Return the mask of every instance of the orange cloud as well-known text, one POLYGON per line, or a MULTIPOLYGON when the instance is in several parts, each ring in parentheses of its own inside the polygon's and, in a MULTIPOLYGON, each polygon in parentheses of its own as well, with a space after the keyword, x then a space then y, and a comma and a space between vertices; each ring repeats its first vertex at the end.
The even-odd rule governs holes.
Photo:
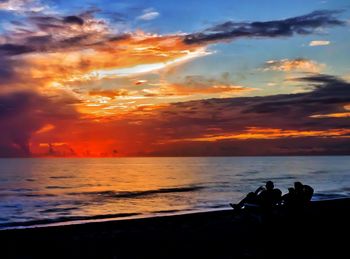
POLYGON ((116 76, 131 75, 162 68, 157 64, 170 65, 178 59, 189 57, 194 57, 206 54, 205 49, 201 47, 188 46, 183 43, 181 37, 177 36, 168 36, 150 35, 139 32, 124 39, 120 39, 116 41, 105 42, 104 44, 86 47, 78 50, 66 50, 54 53, 44 53, 28 54, 25 59, 33 67, 32 72, 33 78, 40 78, 44 77, 54 79, 58 82, 88 81, 90 80, 116 76), (44 67, 48 68, 48 71, 42 71, 44 67), (154 69, 151 65, 157 65, 154 69), (146 67, 139 67, 142 65, 146 67))
MULTIPOLYGON (((95 83, 104 79, 122 77, 128 75, 132 76, 141 73, 151 72, 186 61, 193 58, 208 54, 203 47, 189 46, 183 43, 182 38, 178 36, 168 36, 150 35, 139 32, 131 36, 115 41, 106 42, 100 45, 94 45, 87 48, 81 49, 64 50, 50 53, 35 53, 22 55, 21 59, 27 64, 23 69, 23 73, 28 78, 27 82, 37 82, 39 86, 39 90, 45 94, 54 94, 58 90, 63 90, 77 98, 82 103, 78 105, 80 112, 86 112, 85 105, 94 103, 99 104, 101 103, 92 97, 99 95, 105 97, 113 98, 116 96, 126 96, 133 92, 126 89, 101 89, 101 91, 89 90, 89 85, 95 83)), ((219 92, 222 90, 219 85, 215 90, 215 88, 210 92, 219 92)), ((133 99, 142 98, 143 94, 139 94, 133 99)), ((140 80, 141 83, 147 82, 140 80)))
POLYGON ((223 94, 232 95, 255 90, 254 88, 250 88, 232 84, 232 83, 225 75, 218 79, 212 78, 208 78, 201 76, 186 76, 184 80, 180 82, 168 83, 170 82, 162 81, 159 84, 160 86, 156 88, 147 88, 142 90, 145 96, 152 97, 186 96, 205 95, 212 97, 216 97, 218 94, 223 94))
POLYGON ((313 42, 312 40, 309 44, 309 46, 325 46, 330 44, 332 42, 325 40, 314 40, 313 42))
POLYGON ((260 139, 267 139, 290 138, 315 137, 350 137, 345 135, 350 134, 350 129, 340 129, 318 130, 288 130, 272 128, 263 128, 251 127, 246 130, 242 132, 234 133, 226 133, 222 135, 213 135, 211 134, 196 138, 180 139, 175 140, 169 142, 196 141, 205 141, 212 142, 224 140, 237 140, 260 139))
POLYGON ((89 95, 94 96, 98 96, 107 97, 113 99, 114 97, 121 96, 127 96, 131 93, 126 89, 110 90, 98 90, 97 89, 89 91, 89 95))
POLYGON ((311 60, 299 58, 300 59, 292 59, 272 60, 266 61, 263 70, 266 71, 279 71, 290 72, 294 71, 299 72, 305 72, 318 73, 324 69, 326 65, 315 62, 311 60))
POLYGON ((202 87, 198 86, 197 87, 184 85, 180 84, 169 84, 159 88, 151 89, 144 89, 143 91, 145 96, 152 97, 176 96, 184 96, 200 94, 224 94, 222 93, 231 94, 236 94, 248 91, 255 90, 251 88, 246 88, 242 86, 228 85, 220 85, 206 86, 202 87))
POLYGON ((43 126, 43 127, 34 133, 39 134, 51 131, 52 130, 56 127, 55 126, 51 124, 47 124, 43 126))
POLYGON ((324 114, 320 114, 309 116, 312 118, 345 118, 350 117, 350 112, 342 112, 344 113, 338 113, 324 114))

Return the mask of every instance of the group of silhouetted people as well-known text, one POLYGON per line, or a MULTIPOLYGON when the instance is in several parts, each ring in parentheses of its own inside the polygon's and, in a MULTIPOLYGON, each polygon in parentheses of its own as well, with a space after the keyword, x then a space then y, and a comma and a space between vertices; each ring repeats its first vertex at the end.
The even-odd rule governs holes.
POLYGON ((230 204, 234 209, 238 210, 246 206, 251 206, 260 208, 266 210, 270 210, 274 208, 274 207, 283 206, 289 209, 296 209, 305 207, 311 200, 314 192, 313 188, 311 186, 302 184, 301 182, 294 182, 294 187, 288 188, 288 193, 283 195, 280 189, 274 187, 274 183, 271 181, 267 181, 265 185, 258 188, 255 192, 251 192, 242 200, 237 204, 230 204))
POLYGON ((303 207, 307 205, 310 202, 314 192, 313 188, 311 186, 302 184, 301 182, 294 182, 294 187, 288 188, 288 193, 282 196, 282 201, 285 206, 289 208, 294 208, 303 207))

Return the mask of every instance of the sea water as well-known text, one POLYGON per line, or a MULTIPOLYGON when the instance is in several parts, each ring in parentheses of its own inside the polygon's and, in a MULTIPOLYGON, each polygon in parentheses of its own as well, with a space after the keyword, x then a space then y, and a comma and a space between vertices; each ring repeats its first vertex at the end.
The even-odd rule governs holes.
POLYGON ((0 159, 0 229, 36 226, 46 224, 70 224, 74 222, 81 222, 129 217, 143 217, 223 209, 229 209, 229 202, 237 202, 249 192, 264 184, 269 179, 284 193, 296 180, 312 186, 316 190, 313 199, 324 199, 350 197, 350 156, 304 156, 302 157, 199 157, 181 158, 177 157, 147 158, 66 158, 0 159))

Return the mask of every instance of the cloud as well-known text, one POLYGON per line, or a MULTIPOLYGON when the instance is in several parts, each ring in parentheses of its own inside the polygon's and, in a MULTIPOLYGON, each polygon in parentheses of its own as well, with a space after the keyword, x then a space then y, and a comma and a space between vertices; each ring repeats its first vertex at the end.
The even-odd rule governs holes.
MULTIPOLYGON (((344 115, 350 102, 349 83, 336 77, 320 74, 294 79, 308 85, 312 91, 295 94, 253 97, 218 98, 254 90, 223 78, 210 78, 201 76, 173 77, 171 81, 166 81, 160 70, 209 54, 206 44, 243 37, 275 37, 311 33, 324 26, 336 26, 344 23, 334 18, 337 12, 319 11, 308 15, 273 22, 229 23, 215 26, 197 34, 191 34, 194 38, 182 34, 160 35, 141 32, 128 32, 118 31, 105 20, 96 16, 94 12, 85 12, 71 16, 55 14, 22 12, 20 21, 13 22, 2 35, 0 49, 0 122, 2 134, 0 138, 0 156, 101 156, 116 155, 112 152, 117 149, 119 155, 182 154, 239 154, 253 154, 259 142, 259 152, 270 150, 266 154, 284 154, 288 152, 326 152, 343 153, 350 149, 340 145, 339 139, 344 140, 348 135, 349 123, 344 115), (188 101, 194 96, 207 99, 166 104, 174 95, 188 101), (242 140, 242 136, 250 137, 242 140)), ((265 70, 320 72, 323 65, 308 59, 274 60, 265 64, 265 70)))
POLYGON ((159 150, 153 154, 169 154, 188 149, 191 155, 218 155, 239 154, 238 150, 245 154, 278 154, 295 153, 305 154, 349 153, 350 149, 345 147, 350 135, 350 122, 346 116, 312 116, 320 114, 346 113, 346 108, 350 101, 350 84, 336 77, 319 74, 295 79, 308 84, 315 90, 309 92, 256 97, 244 97, 202 100, 172 104, 155 112, 152 118, 160 118, 161 124, 152 124, 168 134, 162 134, 158 136, 159 150), (254 143, 258 146, 263 142, 260 152, 255 151, 254 143), (225 147, 225 150, 218 150, 219 147, 225 147), (283 143, 284 148, 277 147, 283 143), (309 143, 306 148, 304 143, 309 143), (211 154, 207 149, 212 150, 211 154))
POLYGON ((206 135, 198 138, 184 139, 175 140, 175 142, 184 141, 196 142, 200 141, 205 142, 211 142, 227 140, 237 140, 260 139, 268 139, 291 138, 319 137, 343 137, 341 136, 348 137, 350 134, 350 129, 342 129, 320 130, 308 130, 304 131, 300 130, 288 130, 276 128, 265 128, 251 127, 247 127, 243 132, 233 133, 227 133, 219 135, 211 134, 206 135))
POLYGON ((5 11, 22 13, 35 12, 41 12, 47 9, 48 9, 48 7, 38 0, 4 0, 0 1, 0 10, 5 10, 5 11))
POLYGON ((30 47, 25 45, 7 44, 1 44, 0 47, 0 55, 3 56, 9 56, 18 55, 31 52, 34 50, 30 47))
POLYGON ((340 113, 324 114, 318 114, 312 115, 309 117, 314 118, 345 118, 350 117, 350 112, 342 112, 340 113))
POLYGON ((309 46, 325 46, 330 44, 331 43, 330 41, 322 40, 313 40, 315 41, 311 41, 309 44, 309 46))
POLYGON ((98 96, 111 98, 112 99, 119 96, 127 96, 131 93, 126 89, 110 90, 106 90, 97 89, 89 91, 89 95, 94 96, 98 96))
MULTIPOLYGON (((71 16, 49 15, 38 14, 34 15, 30 14, 25 17, 26 23, 17 23, 11 27, 7 33, 5 40, 6 42, 1 45, 1 48, 8 50, 7 53, 2 54, 13 55, 22 54, 32 52, 50 52, 63 49, 68 50, 86 48, 95 44, 102 44, 107 41, 117 41, 116 35, 113 35, 107 23, 102 19, 94 18, 92 14, 87 12, 78 15, 71 16)), ((127 37, 127 35, 118 35, 119 38, 127 37)))
POLYGON ((76 16, 67 16, 63 18, 63 20, 65 23, 74 24, 81 25, 81 27, 84 23, 84 19, 80 17, 76 16))
POLYGON ((239 85, 235 85, 227 79, 223 77, 218 79, 212 78, 207 78, 202 76, 196 75, 197 76, 191 75, 193 76, 186 76, 181 82, 171 83, 165 82, 160 82, 160 87, 156 88, 148 88, 143 90, 143 95, 149 97, 189 96, 200 95, 204 95, 212 97, 219 94, 229 94, 233 95, 256 90, 256 89, 245 87, 239 85))
MULTIPOLYGON (((0 124, 5 125, 0 141, 2 156, 29 156, 33 155, 64 156, 113 156, 113 150, 117 149, 119 155, 251 155, 310 154, 345 154, 350 152, 350 122, 347 117, 312 116, 322 114, 347 113, 346 107, 350 104, 350 83, 333 76, 319 74, 295 79, 311 86, 313 91, 295 94, 282 94, 270 96, 224 98, 190 101, 157 106, 153 104, 141 106, 134 110, 112 116, 100 117, 78 114, 70 103, 77 101, 69 99, 58 100, 32 93, 24 93, 1 95, 0 102, 2 108, 0 114, 0 124), (54 143, 65 143, 58 146, 54 143)), ((112 97, 117 93, 94 90, 93 94, 112 97)))
POLYGON ((289 37, 295 34, 304 35, 312 34, 318 29, 328 27, 345 25, 345 22, 336 18, 335 15, 340 13, 340 11, 320 10, 301 16, 299 16, 282 20, 278 20, 262 22, 237 22, 229 21, 206 29, 200 32, 189 34, 185 36, 184 41, 188 44, 205 44, 222 41, 230 41, 235 39, 256 37, 261 38, 289 37))
POLYGON ((138 31, 133 33, 119 33, 113 30, 110 24, 104 19, 96 18, 94 12, 89 11, 76 15, 66 16, 57 14, 45 15, 39 13, 35 14, 29 13, 21 22, 15 23, 6 32, 0 45, 0 60, 5 61, 6 69, 2 68, 2 73, 12 74, 17 73, 18 78, 27 77, 27 82, 35 81, 39 84, 46 85, 64 86, 68 91, 69 85, 87 82, 91 80, 97 80, 127 76, 133 76, 137 74, 156 72, 169 66, 177 65, 195 58, 209 54, 203 47, 189 46, 182 41, 182 36, 174 35, 161 35, 149 34, 138 31), (24 63, 27 69, 18 69, 18 64, 24 63), (42 79, 47 82, 37 82, 42 79))
POLYGON ((30 141, 33 134, 48 131, 48 123, 52 128, 55 125, 61 125, 77 119, 78 115, 74 109, 73 106, 69 105, 73 100, 69 98, 65 99, 65 97, 55 98, 49 98, 38 94, 34 92, 24 91, 5 94, 0 94, 0 123, 1 127, 0 142, 0 157, 7 157, 20 156, 26 157, 31 156, 30 141))
POLYGON ((142 20, 148 21, 151 20, 155 19, 161 14, 152 8, 149 8, 144 10, 142 15, 138 16, 137 19, 142 20))
MULTIPOLYGON (((85 105, 95 101, 99 104, 101 99, 97 94, 93 95, 82 89, 90 82, 94 83, 99 81, 122 77, 132 77, 141 73, 156 73, 165 68, 181 64, 195 58, 209 54, 203 47, 189 46, 183 42, 181 36, 148 34, 140 31, 132 33, 119 33, 113 30, 110 24, 104 19, 96 18, 94 12, 85 12, 70 16, 54 14, 28 13, 20 22, 15 23, 5 32, 0 45, 0 60, 2 65, 0 69, 0 83, 3 88, 15 90, 32 88, 43 93, 49 92, 54 95, 56 90, 65 90, 87 104, 80 104, 83 112, 85 105)), ((102 94, 111 96, 116 93, 99 92, 102 94)))
POLYGON ((292 72, 290 71, 305 72, 318 73, 322 71, 325 67, 325 64, 321 64, 309 59, 297 58, 299 59, 292 59, 272 60, 266 61, 263 70, 266 71, 277 71, 292 72))

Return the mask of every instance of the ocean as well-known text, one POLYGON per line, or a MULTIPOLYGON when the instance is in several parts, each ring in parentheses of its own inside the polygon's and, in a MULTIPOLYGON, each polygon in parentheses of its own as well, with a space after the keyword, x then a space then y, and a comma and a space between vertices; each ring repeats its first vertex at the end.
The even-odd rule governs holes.
POLYGON ((268 180, 274 181, 276 187, 281 189, 283 193, 298 180, 315 188, 314 200, 350 197, 350 156, 301 156, 299 157, 199 157, 181 158, 177 157, 147 158, 66 158, 0 159, 0 229, 29 227, 45 225, 57 225, 116 219, 144 217, 225 209, 230 209, 229 203, 235 203, 244 197, 246 193, 253 191, 268 180))

